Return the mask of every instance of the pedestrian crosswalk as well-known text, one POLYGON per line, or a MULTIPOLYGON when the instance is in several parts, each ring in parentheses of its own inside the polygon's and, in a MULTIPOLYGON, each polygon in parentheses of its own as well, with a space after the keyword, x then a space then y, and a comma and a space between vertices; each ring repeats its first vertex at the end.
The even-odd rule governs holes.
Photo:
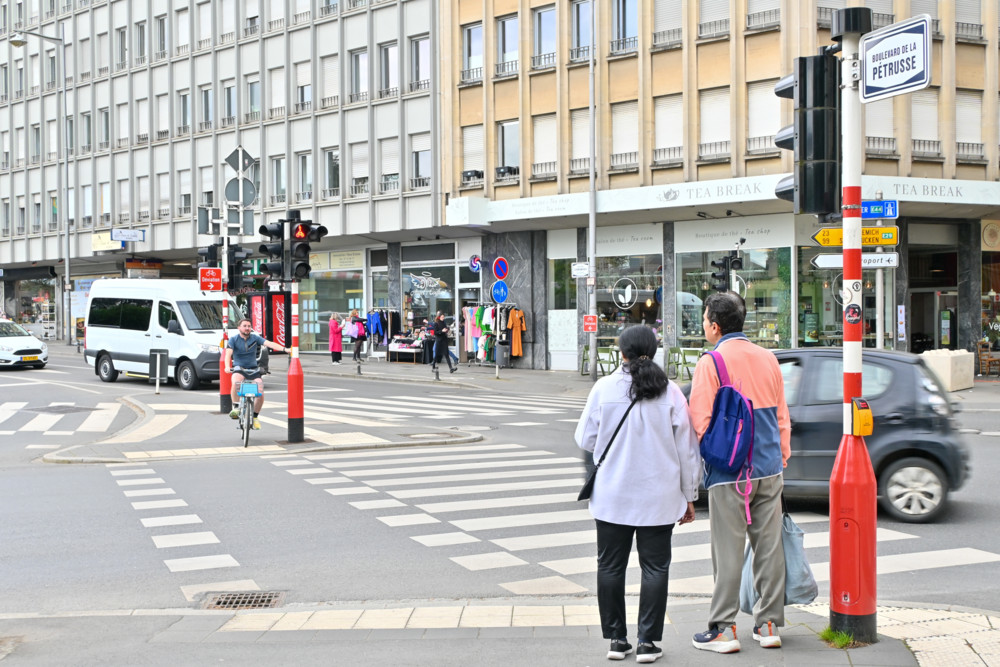
MULTIPOLYGON (((23 401, 5 401, 0 404, 0 436, 11 436, 20 434, 27 438, 47 438, 71 436, 75 434, 97 434, 109 432, 119 417, 128 417, 128 410, 123 410, 123 404, 118 402, 98 402, 94 404, 84 404, 73 402, 53 402, 31 403, 23 401)), ((28 448, 48 448, 47 444, 31 443, 28 448)))
MULTIPOLYGON (((545 449, 510 442, 305 454, 262 455, 268 463, 330 495, 331 501, 365 514, 371 521, 431 550, 434 556, 461 570, 488 577, 508 595, 572 594, 596 591, 596 535, 590 511, 575 499, 586 472, 581 459, 545 449)), ((916 570, 1000 562, 1000 555, 973 548, 922 550, 919 535, 879 527, 877 572, 880 577, 916 570)), ((670 593, 708 595, 712 589, 709 521, 704 517, 674 530, 670 593)), ((820 587, 829 579, 829 547, 828 516, 805 511, 792 516, 806 533, 805 546, 820 587)), ((640 572, 635 552, 629 562, 627 591, 638 592, 640 572)))

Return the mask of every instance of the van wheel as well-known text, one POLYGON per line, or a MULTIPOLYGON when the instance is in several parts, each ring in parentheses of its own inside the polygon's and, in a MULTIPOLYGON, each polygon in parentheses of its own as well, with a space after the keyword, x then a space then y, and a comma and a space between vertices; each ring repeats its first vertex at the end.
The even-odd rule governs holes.
POLYGON ((119 373, 114 367, 110 355, 104 354, 97 360, 98 370, 98 375, 103 382, 114 382, 118 377, 119 373))
POLYGON ((928 522, 936 518, 944 508, 949 490, 947 478, 941 468, 930 460, 919 457, 910 457, 895 461, 888 465, 879 477, 879 501, 884 511, 896 520, 909 523, 921 523, 928 522))
POLYGON ((184 361, 178 367, 176 374, 176 380, 179 386, 185 390, 193 390, 197 388, 200 382, 192 362, 188 361, 184 361))

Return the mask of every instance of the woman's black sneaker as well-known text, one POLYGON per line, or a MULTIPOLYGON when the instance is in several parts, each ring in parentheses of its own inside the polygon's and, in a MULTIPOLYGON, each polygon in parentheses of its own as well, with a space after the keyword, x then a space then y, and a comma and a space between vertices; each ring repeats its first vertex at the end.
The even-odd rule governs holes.
POLYGON ((612 660, 622 660, 629 654, 633 652, 633 647, 625 641, 619 640, 613 640, 610 645, 607 655, 607 659, 612 660))
POLYGON ((638 663, 651 663, 658 659, 662 656, 662 650, 651 642, 640 642, 636 651, 636 659, 638 663))

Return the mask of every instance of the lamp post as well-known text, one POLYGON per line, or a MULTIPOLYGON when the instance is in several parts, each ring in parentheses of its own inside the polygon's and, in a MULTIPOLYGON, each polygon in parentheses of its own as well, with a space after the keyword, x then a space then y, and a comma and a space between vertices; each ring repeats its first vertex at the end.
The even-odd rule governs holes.
POLYGON ((63 299, 64 306, 63 315, 65 320, 67 345, 73 345, 74 329, 71 314, 71 293, 72 289, 70 265, 71 246, 69 220, 66 211, 68 203, 69 171, 69 157, 64 151, 64 136, 67 131, 66 123, 67 115, 67 94, 65 70, 65 24, 60 22, 60 38, 32 31, 18 30, 12 33, 8 43, 15 47, 23 47, 28 43, 24 36, 32 36, 42 40, 51 42, 57 45, 57 67, 56 78, 61 81, 61 104, 57 105, 59 130, 57 134, 57 154, 64 164, 65 174, 65 182, 63 178, 63 171, 57 168, 58 215, 64 235, 64 276, 63 299))

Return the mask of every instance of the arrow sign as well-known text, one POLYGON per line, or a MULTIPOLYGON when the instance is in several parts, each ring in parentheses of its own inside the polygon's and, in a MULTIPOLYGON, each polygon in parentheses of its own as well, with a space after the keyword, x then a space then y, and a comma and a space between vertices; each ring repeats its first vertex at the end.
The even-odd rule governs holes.
MULTIPOLYGON (((889 227, 862 227, 862 246, 894 246, 898 244, 898 227, 893 226, 889 227)), ((822 228, 811 237, 818 245, 826 247, 843 246, 843 230, 839 227, 822 228)))
POLYGON ((219 291, 222 287, 222 273, 221 268, 211 267, 199 267, 199 288, 204 291, 219 291))
MULTIPOLYGON (((862 265, 862 269, 898 268, 898 253, 892 252, 890 253, 864 253, 861 255, 862 265)), ((812 266, 818 269, 843 269, 843 254, 830 254, 819 254, 813 257, 811 261, 812 266)))
POLYGON ((862 219, 897 219, 899 216, 899 211, 898 200, 876 200, 874 201, 863 201, 861 210, 862 212, 862 219))

